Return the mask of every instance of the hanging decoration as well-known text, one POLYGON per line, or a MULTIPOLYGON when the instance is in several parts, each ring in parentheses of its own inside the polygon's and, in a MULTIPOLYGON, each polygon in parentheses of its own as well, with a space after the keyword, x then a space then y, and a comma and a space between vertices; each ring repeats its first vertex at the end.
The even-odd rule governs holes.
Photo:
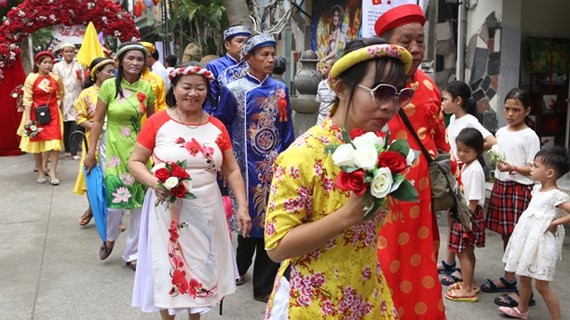
POLYGON ((3 68, 12 64, 21 51, 17 44, 37 30, 54 25, 62 24, 67 26, 78 25, 85 25, 90 21, 94 22, 95 27, 106 35, 117 37, 121 41, 136 41, 140 39, 140 34, 131 15, 123 11, 120 5, 110 0, 93 0, 89 1, 79 0, 26 0, 9 11, 0 26, 0 84, 3 78, 3 68))

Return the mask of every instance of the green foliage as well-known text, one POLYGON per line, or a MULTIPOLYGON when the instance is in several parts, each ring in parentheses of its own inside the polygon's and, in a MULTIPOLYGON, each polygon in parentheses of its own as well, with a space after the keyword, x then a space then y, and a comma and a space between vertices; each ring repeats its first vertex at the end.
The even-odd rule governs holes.
POLYGON ((228 27, 228 22, 227 13, 222 0, 174 0, 170 15, 169 26, 170 32, 179 43, 181 48, 184 48, 188 43, 193 42, 198 43, 202 49, 202 55, 213 54, 221 55, 224 51, 223 44, 223 30, 228 27))
POLYGON ((388 151, 395 151, 400 153, 405 157, 408 155, 410 148, 406 140, 399 139, 392 142, 392 143, 388 149, 388 151))
POLYGON ((418 192, 408 180, 403 180, 400 185, 399 188, 391 193, 390 196, 401 201, 408 202, 418 202, 418 192))

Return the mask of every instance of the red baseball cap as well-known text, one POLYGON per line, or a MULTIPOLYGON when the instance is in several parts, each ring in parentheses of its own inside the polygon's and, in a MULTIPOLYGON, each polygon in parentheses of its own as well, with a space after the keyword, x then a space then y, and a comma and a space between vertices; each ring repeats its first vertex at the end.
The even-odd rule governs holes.
POLYGON ((387 11, 378 18, 375 24, 374 30, 377 36, 381 36, 385 32, 406 24, 413 23, 419 23, 423 26, 426 20, 423 11, 421 7, 415 4, 405 4, 393 8, 387 11))

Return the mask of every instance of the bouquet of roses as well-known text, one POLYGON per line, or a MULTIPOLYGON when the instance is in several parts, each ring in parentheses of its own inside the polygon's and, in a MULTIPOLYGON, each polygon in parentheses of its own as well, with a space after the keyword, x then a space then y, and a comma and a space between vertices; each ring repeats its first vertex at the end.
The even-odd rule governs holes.
POLYGON ((36 121, 32 121, 31 123, 24 125, 23 133, 26 137, 30 137, 31 138, 36 137, 43 129, 44 128, 40 127, 36 121))
POLYGON ((327 146, 325 150, 332 155, 332 161, 342 169, 337 177, 336 186, 343 191, 351 191, 360 196, 364 196, 364 212, 363 220, 371 218, 381 207, 386 208, 387 204, 386 196, 408 202, 418 202, 418 193, 411 183, 406 179, 403 173, 417 158, 418 153, 410 148, 406 140, 396 140, 390 144, 387 143, 389 137, 383 138, 378 133, 372 132, 365 133, 360 129, 356 128, 349 133, 342 131, 344 144, 335 144, 327 146))
MULTIPOLYGON (((156 165, 152 170, 155 177, 159 180, 158 187, 162 188, 170 193, 166 200, 170 203, 172 203, 177 199, 196 199, 196 196, 191 192, 192 186, 191 177, 184 168, 186 167, 186 161, 178 162, 171 162, 161 163, 156 165)), ((158 206, 161 202, 157 199, 154 206, 158 206)))
POLYGON ((494 166, 495 164, 496 166, 497 162, 504 162, 506 161, 506 157, 505 153, 502 152, 501 153, 497 144, 496 144, 492 146, 492 147, 488 152, 488 153, 490 157, 490 160, 494 166))
POLYGON ((19 85, 18 85, 11 91, 10 96, 11 97, 16 100, 16 105, 18 109, 18 111, 23 111, 22 104, 23 101, 22 100, 24 92, 23 90, 24 86, 21 84, 19 85))

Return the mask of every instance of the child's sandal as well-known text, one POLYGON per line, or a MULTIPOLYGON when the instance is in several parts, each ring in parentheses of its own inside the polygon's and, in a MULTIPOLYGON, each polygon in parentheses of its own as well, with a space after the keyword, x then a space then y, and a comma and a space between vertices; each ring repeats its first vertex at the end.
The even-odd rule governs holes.
POLYGON ((438 268, 438 273, 441 274, 448 274, 453 272, 454 271, 455 271, 456 266, 456 262, 454 261, 453 263, 449 264, 444 261, 446 260, 442 260, 441 263, 441 267, 442 265, 443 269, 438 268))

